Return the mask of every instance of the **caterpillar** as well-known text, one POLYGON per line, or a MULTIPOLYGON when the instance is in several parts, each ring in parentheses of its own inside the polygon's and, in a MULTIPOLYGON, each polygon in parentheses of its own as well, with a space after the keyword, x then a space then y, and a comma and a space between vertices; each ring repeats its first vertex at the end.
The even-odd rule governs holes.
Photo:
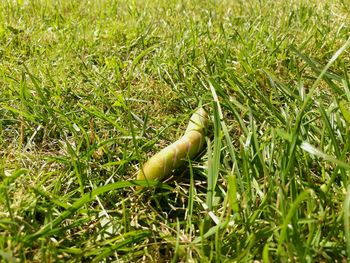
POLYGON ((193 159, 203 148, 205 141, 205 134, 208 124, 208 113, 201 107, 196 110, 191 117, 185 133, 182 137, 153 156, 141 167, 137 174, 137 180, 147 180, 145 181, 161 180, 169 174, 169 173, 183 164, 187 158, 193 159))

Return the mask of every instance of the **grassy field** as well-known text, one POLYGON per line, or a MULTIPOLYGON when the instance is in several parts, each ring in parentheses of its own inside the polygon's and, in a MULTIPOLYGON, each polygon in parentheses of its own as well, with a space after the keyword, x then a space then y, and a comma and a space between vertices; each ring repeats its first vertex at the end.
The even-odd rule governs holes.
POLYGON ((348 74, 350 69, 350 2, 346 0, 322 1, 276 1, 270 0, 252 1, 152 0, 46 1, 5 0, 0 4, 0 258, 9 262, 223 262, 344 262, 350 259, 350 83, 348 74), (135 189, 135 173, 146 159, 181 136, 190 116, 199 104, 203 104, 211 118, 206 149, 202 155, 174 172, 168 180, 156 186, 141 190, 135 189))

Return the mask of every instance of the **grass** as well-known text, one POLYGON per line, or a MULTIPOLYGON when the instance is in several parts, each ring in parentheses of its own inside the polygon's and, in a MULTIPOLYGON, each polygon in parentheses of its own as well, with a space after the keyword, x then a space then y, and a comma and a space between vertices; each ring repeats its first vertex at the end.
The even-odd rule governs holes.
POLYGON ((342 262, 350 260, 349 193, 350 108, 349 53, 349 2, 345 0, 327 1, 197 1, 107 1, 18 1, 0 2, 0 225, 0 259, 11 262, 93 261, 148 262, 249 262, 256 260, 266 262, 342 262), (201 102, 210 113, 211 123, 205 153, 177 171, 166 181, 143 190, 136 190, 135 172, 148 157, 181 136, 191 113, 201 102))

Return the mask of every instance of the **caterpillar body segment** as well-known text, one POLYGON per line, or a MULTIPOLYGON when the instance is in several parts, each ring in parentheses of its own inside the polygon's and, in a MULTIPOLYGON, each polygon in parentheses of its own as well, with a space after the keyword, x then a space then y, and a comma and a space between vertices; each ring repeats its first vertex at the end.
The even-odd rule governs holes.
POLYGON ((181 166, 188 158, 192 159, 202 150, 205 140, 205 131, 208 125, 208 116, 206 112, 203 108, 199 108, 191 117, 187 128, 184 135, 179 139, 153 156, 144 164, 137 174, 137 180, 161 180, 169 174, 173 170, 181 166))

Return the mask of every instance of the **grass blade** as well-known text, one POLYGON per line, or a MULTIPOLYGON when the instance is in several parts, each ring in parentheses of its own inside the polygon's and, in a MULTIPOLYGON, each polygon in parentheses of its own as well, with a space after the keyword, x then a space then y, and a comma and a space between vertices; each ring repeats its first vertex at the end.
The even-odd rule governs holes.
POLYGON ((350 259, 350 185, 348 185, 346 194, 343 208, 344 218, 344 224, 345 238, 347 246, 347 257, 349 261, 350 259))
MULTIPOLYGON (((41 237, 45 237, 51 230, 55 228, 60 224, 66 219, 72 216, 76 211, 89 202, 94 201, 95 197, 106 192, 107 192, 119 189, 131 187, 137 185, 148 185, 144 182, 132 181, 124 181, 110 184, 97 188, 86 194, 73 203, 70 207, 55 219, 51 222, 41 228, 40 230, 33 234, 26 237, 24 242, 30 242, 37 239, 41 237)), ((159 185, 159 182, 147 182, 149 186, 154 186, 159 185)))
POLYGON ((284 218, 283 224, 281 228, 280 234, 278 242, 278 246, 277 251, 278 249, 278 254, 281 254, 282 250, 282 246, 283 242, 287 239, 287 230, 290 223, 291 222, 294 215, 297 211, 301 203, 302 202, 307 199, 310 194, 311 194, 311 190, 304 190, 304 191, 299 194, 299 195, 292 204, 285 219, 284 218))

